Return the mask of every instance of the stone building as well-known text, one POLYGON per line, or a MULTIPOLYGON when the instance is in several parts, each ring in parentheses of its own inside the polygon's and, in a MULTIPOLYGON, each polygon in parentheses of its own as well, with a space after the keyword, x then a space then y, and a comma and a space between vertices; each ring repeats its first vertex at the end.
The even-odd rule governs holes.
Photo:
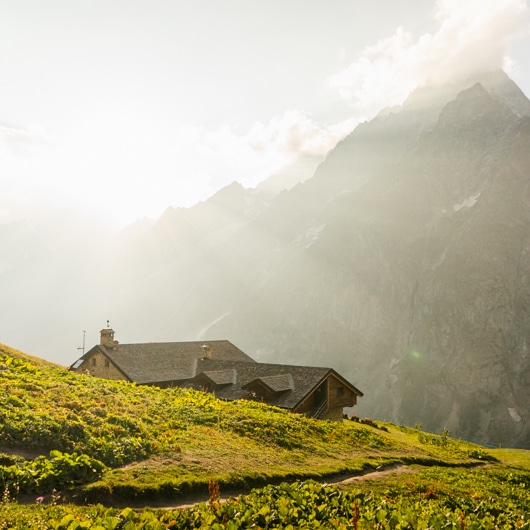
POLYGON ((343 407, 352 407, 363 393, 331 368, 262 363, 257 362, 227 340, 128 344, 120 344, 114 338, 115 331, 107 327, 101 331, 100 343, 89 350, 69 368, 74 371, 102 378, 135 382, 142 385, 150 385, 166 388, 173 386, 198 389, 214 393, 218 398, 228 400, 246 399, 255 400, 320 419, 343 419, 343 407))

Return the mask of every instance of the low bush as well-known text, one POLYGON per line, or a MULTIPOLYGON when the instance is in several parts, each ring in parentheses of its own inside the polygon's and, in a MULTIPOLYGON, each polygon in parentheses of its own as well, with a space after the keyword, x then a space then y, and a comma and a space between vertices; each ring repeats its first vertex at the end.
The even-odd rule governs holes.
POLYGON ((55 490, 64 490, 96 480, 101 477, 105 467, 103 463, 86 455, 68 454, 53 450, 48 458, 41 456, 36 459, 16 463, 9 466, 0 466, 0 489, 14 495, 19 493, 46 493, 55 490))

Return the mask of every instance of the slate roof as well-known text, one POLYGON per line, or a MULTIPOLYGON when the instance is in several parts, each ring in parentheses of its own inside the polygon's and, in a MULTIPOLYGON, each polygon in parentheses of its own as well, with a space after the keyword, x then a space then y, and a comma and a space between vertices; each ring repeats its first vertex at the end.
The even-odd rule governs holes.
POLYGON ((210 346, 212 358, 217 360, 236 361, 240 363, 256 363, 253 359, 227 340, 219 340, 215 341, 170 342, 162 343, 116 344, 111 348, 100 345, 94 347, 84 355, 85 359, 91 356, 95 349, 99 349, 128 379, 139 384, 150 384, 186 380, 195 376, 197 360, 205 355, 204 345, 210 346))
MULTIPOLYGON (((252 396, 247 389, 254 382, 260 380, 278 394, 267 400, 267 403, 283 408, 294 409, 307 397, 331 374, 341 380, 359 396, 364 394, 331 368, 291 365, 259 363, 242 363, 203 358, 197 360, 196 373, 233 368, 237 375, 235 383, 215 390, 215 396, 225 400, 248 399, 252 396)), ((192 380, 182 386, 193 386, 192 380)))
POLYGON ((262 376, 257 378, 242 386, 245 390, 255 384, 260 384, 271 390, 273 392, 277 393, 289 390, 294 390, 295 386, 293 376, 289 373, 285 374, 282 374, 266 376, 262 376))
POLYGON ((199 380, 200 377, 203 376, 210 381, 215 385, 221 386, 231 384, 235 384, 237 377, 237 371, 233 368, 228 369, 211 371, 206 371, 196 374, 192 381, 199 380))

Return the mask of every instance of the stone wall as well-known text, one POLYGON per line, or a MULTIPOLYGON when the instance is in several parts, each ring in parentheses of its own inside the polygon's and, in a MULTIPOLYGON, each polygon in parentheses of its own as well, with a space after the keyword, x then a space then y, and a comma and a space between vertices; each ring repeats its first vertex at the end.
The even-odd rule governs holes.
POLYGON ((109 361, 105 355, 99 351, 96 351, 88 356, 86 360, 76 369, 76 372, 83 374, 89 374, 96 377, 114 380, 126 380, 126 379, 122 372, 117 369, 114 364, 109 361))
POLYGON ((342 421, 343 419, 343 409, 341 408, 333 408, 335 409, 330 409, 326 414, 323 419, 327 420, 336 421, 342 421))

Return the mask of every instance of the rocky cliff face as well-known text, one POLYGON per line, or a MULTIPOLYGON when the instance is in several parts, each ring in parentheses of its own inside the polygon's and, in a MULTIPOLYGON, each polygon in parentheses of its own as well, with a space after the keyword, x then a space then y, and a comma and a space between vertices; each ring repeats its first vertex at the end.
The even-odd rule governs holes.
POLYGON ((164 290, 153 299, 163 310, 157 312, 161 333, 200 337, 226 337, 263 360, 333 366, 366 392, 356 413, 409 424, 420 422, 426 429, 439 432, 445 427, 455 435, 490 443, 530 446, 530 357, 528 353, 530 248, 530 103, 511 81, 499 73, 467 86, 414 94, 402 108, 360 126, 331 153, 312 178, 282 194, 250 221, 241 224, 221 243, 203 247, 200 256, 185 255, 172 262, 156 259, 158 273, 165 270, 164 290))
POLYGON ((416 279, 410 298, 408 336, 388 373, 392 384, 394 416, 409 423, 418 417, 427 428, 438 429, 443 425, 461 436, 498 443, 516 443, 529 446, 528 420, 530 389, 528 382, 530 364, 527 354, 528 263, 530 159, 527 152, 530 141, 530 119, 516 116, 508 106, 491 95, 479 84, 462 93, 444 108, 433 132, 417 143, 415 156, 407 156, 408 176, 403 181, 405 195, 414 196, 414 202, 401 195, 398 202, 406 205, 413 221, 409 234, 414 238, 407 247, 415 261, 407 277, 416 279), (414 206, 417 201, 428 207, 414 206))

